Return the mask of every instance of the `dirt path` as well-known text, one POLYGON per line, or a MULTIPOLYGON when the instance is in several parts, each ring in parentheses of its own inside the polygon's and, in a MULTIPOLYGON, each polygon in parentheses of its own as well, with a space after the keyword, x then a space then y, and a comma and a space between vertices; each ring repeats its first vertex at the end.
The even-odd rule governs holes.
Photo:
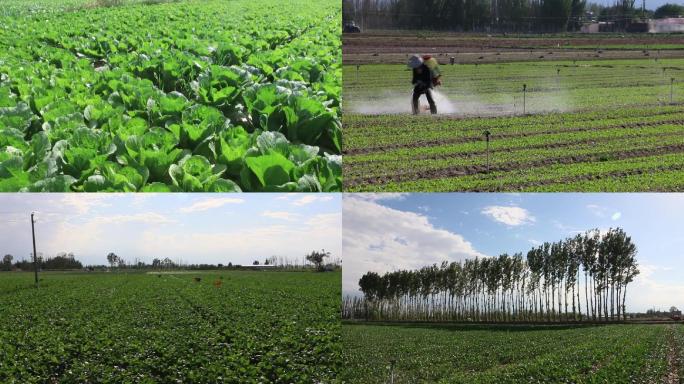
POLYGON ((684 338, 682 335, 677 333, 679 327, 683 327, 680 325, 672 325, 668 327, 668 345, 667 358, 668 366, 666 375, 663 379, 663 383, 668 384, 680 384, 684 383, 684 377, 680 373, 682 370, 684 363, 684 346, 682 342, 684 338))
POLYGON ((537 38, 529 37, 521 38, 497 36, 483 36, 464 34, 444 34, 436 33, 431 36, 419 37, 405 33, 365 34, 343 36, 343 64, 404 64, 407 55, 419 52, 432 54, 445 64, 451 56, 460 64, 507 62, 522 61, 568 60, 623 59, 650 58, 673 58, 684 57, 684 50, 680 47, 684 42, 684 38, 677 36, 655 38, 649 35, 634 35, 607 37, 554 37, 537 38), (667 49, 657 49, 664 44, 667 49))

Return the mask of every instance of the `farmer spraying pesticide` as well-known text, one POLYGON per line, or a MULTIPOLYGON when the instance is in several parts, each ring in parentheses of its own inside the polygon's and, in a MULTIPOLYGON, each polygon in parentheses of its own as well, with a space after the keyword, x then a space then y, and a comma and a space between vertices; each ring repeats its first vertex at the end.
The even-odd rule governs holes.
POLYGON ((419 99, 421 95, 425 94, 428 101, 430 110, 432 114, 437 114, 437 108, 432 95, 432 89, 436 86, 441 85, 439 66, 437 60, 428 55, 422 57, 418 55, 413 55, 409 60, 408 65, 412 70, 413 74, 412 83, 414 86, 412 100, 412 108, 413 114, 419 114, 419 99))

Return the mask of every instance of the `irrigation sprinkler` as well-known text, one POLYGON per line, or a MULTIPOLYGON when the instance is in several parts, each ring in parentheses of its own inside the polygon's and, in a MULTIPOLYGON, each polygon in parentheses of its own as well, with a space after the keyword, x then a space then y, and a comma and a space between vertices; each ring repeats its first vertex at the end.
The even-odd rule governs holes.
POLYGON ((490 160, 489 151, 489 147, 491 132, 488 130, 486 130, 482 133, 485 135, 486 141, 486 165, 487 173, 489 173, 490 167, 490 163, 489 158, 490 160))
POLYGON ((671 77, 670 92, 670 104, 673 104, 673 91, 674 77, 671 77))
POLYGON ((360 66, 358 63, 356 66, 356 81, 357 85, 359 81, 359 76, 360 66))
POLYGON ((526 84, 523 84, 523 115, 526 114, 526 84))

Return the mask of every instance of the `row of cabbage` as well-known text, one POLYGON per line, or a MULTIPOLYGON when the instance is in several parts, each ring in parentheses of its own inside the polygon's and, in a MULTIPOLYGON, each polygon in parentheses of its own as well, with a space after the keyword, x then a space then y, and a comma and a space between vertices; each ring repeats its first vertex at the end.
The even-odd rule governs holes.
POLYGON ((337 191, 341 189, 341 126, 340 122, 341 60, 339 29, 340 6, 335 1, 321 1, 312 6, 302 1, 292 3, 299 10, 293 13, 272 1, 253 3, 245 1, 223 2, 212 1, 86 9, 75 12, 4 19, 0 32, 0 191, 337 191))

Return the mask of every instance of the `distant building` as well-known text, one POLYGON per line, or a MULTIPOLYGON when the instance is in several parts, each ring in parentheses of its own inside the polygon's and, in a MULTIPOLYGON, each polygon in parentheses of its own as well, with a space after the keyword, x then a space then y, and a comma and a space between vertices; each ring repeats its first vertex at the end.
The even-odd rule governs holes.
POLYGON ((599 31, 599 23, 589 23, 581 26, 581 30, 580 28, 581 33, 598 33, 599 31))
POLYGON ((615 22, 594 22, 585 24, 581 27, 581 33, 588 33, 611 32, 615 32, 615 22))
POLYGON ((661 19, 649 20, 649 33, 667 33, 684 32, 684 18, 667 18, 661 19))
MULTIPOLYGON (((684 18, 666 18, 664 19, 650 19, 645 21, 633 22, 626 27, 626 32, 647 33, 675 33, 680 32, 684 33, 684 18)), ((616 32, 616 27, 614 22, 594 22, 590 23, 585 23, 581 28, 581 33, 591 33, 616 32)))

